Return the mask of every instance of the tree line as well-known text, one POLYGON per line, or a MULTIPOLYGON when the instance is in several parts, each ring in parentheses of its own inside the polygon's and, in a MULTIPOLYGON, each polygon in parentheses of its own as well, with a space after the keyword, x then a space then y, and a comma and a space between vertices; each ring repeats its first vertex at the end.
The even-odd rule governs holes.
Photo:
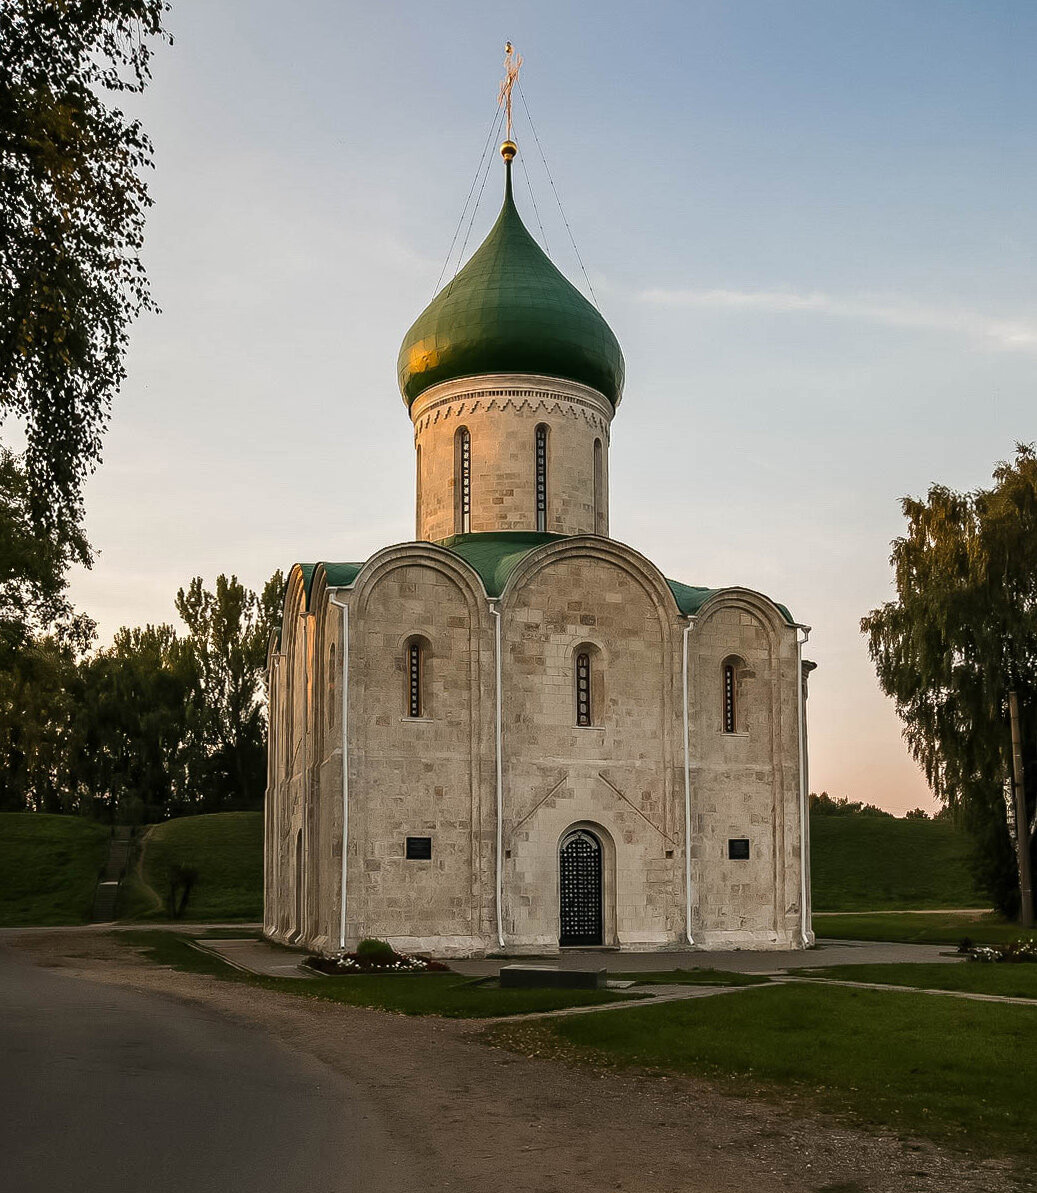
POLYGON ((5 643, 0 660, 0 810, 82 814, 113 823, 144 823, 186 814, 262 807, 266 767, 265 663, 269 636, 279 617, 284 577, 278 571, 257 594, 231 576, 219 575, 211 589, 197 576, 177 592, 174 604, 181 623, 119 628, 110 645, 98 647, 93 621, 68 609, 43 628, 12 623, 10 606, 4 610, 5 643))

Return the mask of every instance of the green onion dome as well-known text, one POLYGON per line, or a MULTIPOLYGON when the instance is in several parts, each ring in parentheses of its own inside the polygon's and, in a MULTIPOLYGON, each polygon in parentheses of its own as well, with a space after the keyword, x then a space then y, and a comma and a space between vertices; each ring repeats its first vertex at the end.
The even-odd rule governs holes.
POLYGON ((621 398, 625 372, 624 359, 618 341, 600 313, 554 266, 523 224, 513 199, 510 158, 506 155, 505 199, 496 224, 464 268, 442 289, 407 332, 398 357, 399 386, 408 406, 426 389, 446 381, 483 374, 508 373, 544 374, 581 383, 605 395, 615 407, 621 398))

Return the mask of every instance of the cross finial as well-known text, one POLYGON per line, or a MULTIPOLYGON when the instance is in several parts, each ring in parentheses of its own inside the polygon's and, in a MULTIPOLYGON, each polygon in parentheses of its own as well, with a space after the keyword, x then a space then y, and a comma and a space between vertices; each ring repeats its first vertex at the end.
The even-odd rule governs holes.
POLYGON ((505 76, 500 85, 498 102, 505 105, 506 113, 507 141, 512 142, 512 90, 518 79, 520 69, 523 62, 522 56, 515 52, 512 42, 508 41, 505 47, 505 57, 504 62, 505 76))

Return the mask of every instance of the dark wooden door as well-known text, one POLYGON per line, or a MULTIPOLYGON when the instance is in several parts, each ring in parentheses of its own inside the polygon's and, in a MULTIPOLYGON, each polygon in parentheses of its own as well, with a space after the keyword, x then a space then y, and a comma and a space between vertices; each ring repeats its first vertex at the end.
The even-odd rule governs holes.
POLYGON ((565 947, 599 945, 603 944, 602 905, 602 845, 592 833, 579 829, 566 838, 560 850, 560 946, 565 947))

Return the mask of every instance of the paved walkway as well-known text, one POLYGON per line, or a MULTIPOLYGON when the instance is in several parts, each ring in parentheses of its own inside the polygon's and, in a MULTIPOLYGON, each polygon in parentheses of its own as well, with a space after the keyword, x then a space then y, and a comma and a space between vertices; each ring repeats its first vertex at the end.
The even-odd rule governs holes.
POLYGON ((279 977, 314 978, 314 974, 300 964, 308 953, 279 946, 267 941, 253 938, 196 940, 191 942, 196 948, 217 956, 236 968, 259 975, 279 977))
MULTIPOLYGON (((677 969, 714 969, 745 973, 771 974, 783 972, 788 969, 816 968, 845 964, 896 963, 900 962, 959 963, 963 960, 947 945, 936 945, 837 940, 821 940, 815 948, 808 950, 776 951, 710 951, 688 950, 665 952, 621 952, 609 950, 566 950, 559 955, 546 958, 520 957, 508 959, 521 963, 534 963, 546 961, 565 969, 606 968, 612 973, 662 972, 677 969)), ((501 959, 451 960, 451 969, 473 976, 484 976, 497 973, 502 963, 501 959)))
POLYGON ((525 1013, 471 1021, 474 1030, 480 1030, 485 1026, 496 1023, 511 1023, 545 1019, 564 1016, 593 1014, 617 1010, 623 1010, 670 1002, 704 998, 766 987, 765 983, 738 986, 711 986, 686 984, 660 985, 639 988, 643 990, 651 989, 653 993, 645 997, 629 998, 608 1003, 562 1008, 550 1011, 525 1013))
MULTIPOLYGON (((535 964, 545 962, 563 969, 606 968, 610 974, 625 973, 665 972, 678 969, 714 969, 744 973, 781 974, 790 969, 818 968, 832 965, 916 962, 957 964, 964 960, 947 946, 845 941, 821 941, 816 949, 778 952, 731 951, 691 951, 623 953, 609 950, 566 950, 560 955, 548 957, 490 958, 449 961, 452 970, 472 977, 495 976, 506 961, 535 964)), ((247 938, 195 941, 201 947, 250 972, 272 976, 300 976, 308 971, 298 969, 305 952, 287 949, 264 940, 247 938)))
POLYGON ((0 927, 0 942, 8 936, 49 934, 86 933, 93 932, 103 934, 124 931, 149 931, 153 930, 170 931, 191 935, 201 935, 216 930, 232 929, 244 935, 251 933, 258 935, 262 930, 262 924, 238 921, 232 922, 204 922, 139 920, 107 923, 91 923, 76 925, 0 927))

